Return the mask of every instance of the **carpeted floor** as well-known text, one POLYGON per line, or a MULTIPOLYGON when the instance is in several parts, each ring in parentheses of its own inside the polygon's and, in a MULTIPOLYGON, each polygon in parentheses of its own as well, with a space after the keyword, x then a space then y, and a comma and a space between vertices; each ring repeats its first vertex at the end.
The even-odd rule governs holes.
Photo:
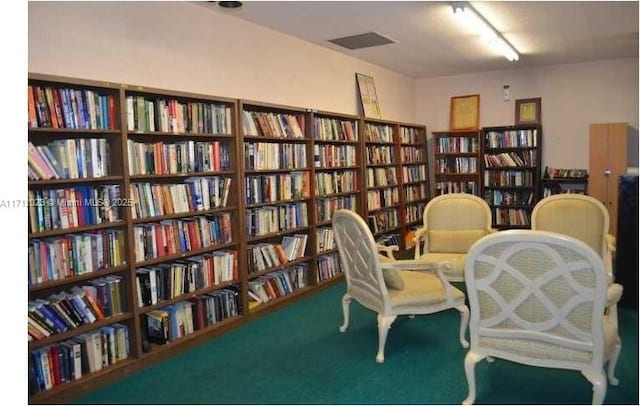
MULTIPOLYGON (((340 333, 337 328, 342 322, 340 300, 345 286, 341 284, 242 327, 164 362, 155 365, 76 400, 75 404, 460 404, 467 394, 467 387, 463 366, 465 351, 458 342, 459 314, 454 310, 410 319, 406 317, 399 318, 392 326, 387 342, 385 364, 376 364, 377 332, 376 315, 352 301, 351 324, 347 333, 340 333)), ((483 362, 476 366, 477 404, 590 404, 592 392, 591 386, 579 372, 535 368, 497 360, 491 364, 483 362)), ((638 404, 638 310, 620 309, 620 322, 623 347, 617 369, 620 385, 608 387, 605 404, 638 404)))

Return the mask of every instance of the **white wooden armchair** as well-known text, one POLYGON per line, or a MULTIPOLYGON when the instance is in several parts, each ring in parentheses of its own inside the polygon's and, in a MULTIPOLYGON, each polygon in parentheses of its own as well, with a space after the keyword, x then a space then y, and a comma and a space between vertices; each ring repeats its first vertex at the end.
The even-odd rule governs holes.
POLYGON ((415 232, 414 241, 415 245, 414 258, 422 262, 433 262, 448 261, 452 266, 444 271, 448 281, 464 281, 464 266, 466 254, 471 245, 484 236, 495 231, 491 228, 492 218, 491 211, 487 203, 479 197, 471 194, 461 193, 453 193, 438 196, 430 200, 425 207, 423 214, 423 226, 415 232))
POLYGON ((378 348, 376 362, 384 362, 384 351, 388 330, 398 315, 423 315, 454 308, 460 312, 461 320, 459 338, 463 347, 467 349, 468 343, 465 337, 469 315, 464 293, 450 284, 444 276, 442 270, 446 263, 434 264, 417 263, 413 260, 394 260, 378 254, 378 247, 365 221, 355 212, 348 210, 338 210, 333 214, 332 224, 340 256, 342 268, 346 278, 347 290, 342 299, 344 321, 338 330, 346 332, 349 322, 349 306, 352 299, 378 314, 378 348))
MULTIPOLYGON (((593 385, 592 404, 600 404, 606 396, 607 378, 604 368, 608 361, 608 380, 613 386, 618 384, 614 371, 621 347, 617 326, 605 312, 607 285, 607 275, 602 259, 588 246, 575 238, 555 233, 526 230, 511 230, 487 236, 472 246, 466 258, 465 279, 471 313, 470 328, 471 345, 464 362, 469 392, 464 404, 472 404, 476 396, 474 369, 476 363, 485 358, 495 357, 534 366, 579 370, 593 385)), ((552 381, 549 385, 562 385, 552 381)))

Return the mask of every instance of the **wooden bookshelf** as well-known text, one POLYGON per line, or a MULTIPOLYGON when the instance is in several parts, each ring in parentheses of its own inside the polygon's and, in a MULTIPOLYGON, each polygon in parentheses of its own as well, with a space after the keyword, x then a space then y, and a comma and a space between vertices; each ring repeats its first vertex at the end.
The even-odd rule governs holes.
MULTIPOLYGON (((36 362, 63 343, 86 340, 94 344, 117 333, 118 353, 102 366, 83 370, 80 378, 58 375, 56 383, 29 392, 29 403, 63 403, 105 384, 239 326, 341 281, 342 277, 338 252, 332 242, 331 216, 337 208, 348 208, 364 216, 394 212, 394 223, 376 234, 377 238, 396 234, 400 240, 421 218, 422 211, 430 196, 426 152, 426 131, 424 126, 274 104, 137 86, 35 74, 29 74, 29 86, 44 89, 44 101, 28 131, 28 140, 37 149, 64 141, 65 145, 100 146, 102 167, 94 171, 92 159, 83 162, 87 169, 77 176, 39 177, 32 173, 27 184, 33 203, 69 201, 71 190, 91 191, 91 197, 109 197, 114 204, 106 209, 94 199, 96 214, 73 223, 66 211, 55 212, 30 204, 29 300, 44 299, 75 287, 107 282, 120 296, 118 309, 100 319, 29 341, 30 367, 35 373, 36 362), (47 103, 46 88, 77 90, 106 101, 109 120, 101 127, 92 124, 93 118, 80 106, 79 113, 88 128, 66 128, 63 118, 54 129, 47 103), (85 238, 87 255, 99 253, 91 245, 92 238, 103 242, 102 255, 109 252, 107 264, 94 262, 43 277, 44 262, 35 260, 36 254, 57 253, 68 244, 85 238), (395 181, 392 185, 366 185, 369 169, 392 173, 395 181), (365 140, 364 125, 388 127, 389 140, 365 140), (279 244, 287 257, 256 264, 256 254, 273 255, 279 244), (392 193, 393 200, 372 208, 367 205, 368 195, 383 196, 392 193), (367 147, 387 155, 386 161, 367 161, 367 147), (263 303, 255 304, 256 286, 261 284, 269 296, 263 303), (227 310, 200 318, 207 307, 227 310), (167 325, 167 340, 157 327, 167 325), (190 314, 188 321, 180 313, 190 314)), ((36 379, 30 388, 40 387, 36 379)), ((44 368, 52 372, 56 365, 44 368)))
POLYGON ((490 127, 483 128, 483 196, 492 209, 492 227, 499 229, 516 228, 529 228, 532 209, 540 198, 541 192, 542 128, 538 125, 520 125, 516 126, 490 127))
POLYGON ((482 131, 475 130, 473 131, 439 131, 433 132, 433 167, 435 196, 450 193, 467 193, 480 196, 481 185, 480 170, 482 157, 480 136, 482 131))

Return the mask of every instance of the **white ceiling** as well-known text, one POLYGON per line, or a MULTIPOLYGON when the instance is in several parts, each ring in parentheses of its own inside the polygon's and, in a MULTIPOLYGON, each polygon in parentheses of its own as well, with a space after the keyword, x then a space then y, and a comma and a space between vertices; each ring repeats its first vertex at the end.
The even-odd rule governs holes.
POLYGON ((486 71, 632 57, 638 57, 638 1, 507 1, 471 2, 472 6, 495 26, 521 54, 519 62, 510 62, 493 51, 465 27, 460 27, 454 19, 450 2, 423 1, 245 1, 240 9, 224 9, 210 1, 207 6, 228 14, 346 54, 411 77, 418 78, 486 71), (355 50, 351 50, 332 44, 327 40, 374 31, 398 42, 397 43, 355 50))

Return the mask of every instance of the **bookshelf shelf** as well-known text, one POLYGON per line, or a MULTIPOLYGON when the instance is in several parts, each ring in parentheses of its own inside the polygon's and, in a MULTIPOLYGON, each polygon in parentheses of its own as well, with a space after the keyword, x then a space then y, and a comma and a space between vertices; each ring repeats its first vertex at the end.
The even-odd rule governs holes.
POLYGON ((69 213, 29 207, 30 229, 47 231, 29 232, 29 310, 36 301, 108 281, 120 297, 120 313, 62 332, 29 341, 29 367, 35 382, 30 388, 29 403, 61 403, 97 387, 124 372, 130 372, 234 328, 343 279, 337 250, 332 238, 331 219, 334 210, 345 208, 360 213, 364 218, 380 216, 376 237, 402 236, 417 224, 413 217, 420 215, 429 197, 425 126, 295 107, 129 85, 29 73, 28 85, 33 101, 29 106, 28 142, 50 162, 40 173, 31 173, 27 185, 32 199, 73 199, 71 192, 115 193, 119 203, 108 216, 98 210, 82 221, 72 221, 69 213), (87 364, 87 351, 97 354, 96 342, 116 340, 118 354, 110 365, 89 370, 78 363, 82 377, 46 383, 43 376, 35 377, 37 367, 51 372, 55 365, 44 365, 44 356, 73 348, 87 364), (60 170, 45 150, 49 147, 57 160, 59 144, 89 147, 100 144, 99 157, 88 153, 77 168, 87 172, 69 179, 56 179, 47 172, 60 170), (262 245, 289 247, 296 254, 264 268, 255 266, 253 250, 262 245), (191 272, 211 278, 167 294, 166 274, 190 283, 191 272), (392 201, 367 210, 369 194, 383 195, 393 193, 392 201), (252 291, 258 284, 271 291, 268 300, 256 307, 252 291), (228 201, 205 186, 229 181, 228 201), (393 184, 367 184, 370 170, 374 177, 393 174, 393 184), (366 125, 389 131, 389 138, 367 138, 366 125), (394 157, 382 162, 367 160, 368 147, 394 157), (260 218, 273 209, 278 223, 261 229, 260 218), (158 323, 169 327, 165 345, 156 344, 158 323), (184 336, 173 331, 178 322, 188 327, 184 336), (60 262, 66 267, 51 274, 46 264, 58 266, 60 262), (275 179, 279 191, 264 194, 275 179), (220 234, 206 235, 214 222, 220 234), (259 188, 247 190, 247 180, 252 180, 259 188), (156 289, 156 297, 149 301, 148 289, 156 289), (180 316, 179 310, 190 315, 191 324, 180 316), (109 219, 113 221, 86 225, 84 220, 100 222, 109 219), (225 266, 226 275, 218 275, 219 266, 225 266), (62 252, 70 252, 75 256, 65 259, 62 252), (156 286, 152 288, 150 275, 155 275, 156 286), (225 308, 215 314, 202 311, 225 308), (264 187, 259 198, 252 193, 264 187), (404 188, 411 188, 411 195, 404 195, 404 188))
POLYGON ((489 127, 483 128, 483 195, 492 210, 492 227, 499 229, 518 228, 529 228, 531 213, 535 205, 540 198, 541 187, 542 129, 540 125, 518 126, 489 127))
POLYGON ((468 193, 480 196, 481 190, 480 165, 481 153, 480 130, 472 131, 439 131, 433 132, 433 154, 435 189, 435 195, 451 193, 468 193))

